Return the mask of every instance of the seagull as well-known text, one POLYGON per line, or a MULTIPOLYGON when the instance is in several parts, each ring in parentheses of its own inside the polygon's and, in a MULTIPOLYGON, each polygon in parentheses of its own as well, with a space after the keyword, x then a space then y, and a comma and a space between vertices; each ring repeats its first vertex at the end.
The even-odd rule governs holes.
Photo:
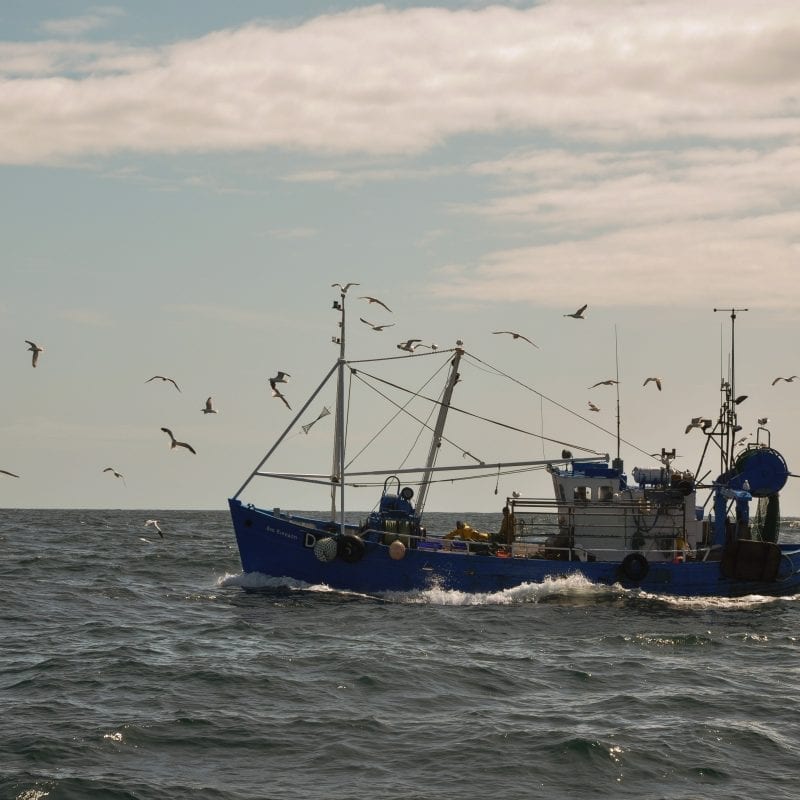
POLYGON ((374 330, 379 332, 385 329, 385 328, 394 326, 395 323, 386 324, 380 325, 376 325, 368 321, 363 318, 359 318, 362 322, 369 326, 374 330))
MULTIPOLYGON (((780 381, 792 382, 800 376, 794 375, 789 377, 785 377, 779 376, 773 380, 771 385, 773 386, 780 381)), ((34 358, 35 361, 35 355, 34 358)))
POLYGON ((26 344, 30 345, 28 350, 33 352, 32 359, 32 367, 36 368, 37 364, 39 355, 45 349, 40 346, 29 340, 25 340, 26 344))
POLYGON ((174 379, 164 376, 156 375, 145 381, 146 382, 150 382, 156 379, 160 379, 164 381, 172 383, 179 392, 181 392, 180 388, 174 379))
POLYGON ((688 434, 689 431, 694 428, 700 428, 704 431, 712 425, 712 421, 709 419, 701 417, 694 417, 686 428, 684 432, 688 434))
POLYGON ((192 446, 187 443, 178 441, 175 438, 171 430, 165 427, 161 427, 161 430, 169 436, 171 440, 171 450, 177 447, 181 447, 185 448, 191 452, 191 453, 196 454, 196 452, 192 446))
POLYGON ((153 525, 155 529, 158 533, 163 540, 163 534, 161 529, 159 526, 158 520, 150 519, 145 522, 145 526, 153 525))
POLYGON ((19 475, 3 469, 0 469, 0 473, 10 476, 10 477, 19 478, 19 475))
POLYGON ((577 319, 586 319, 583 315, 588 305, 589 304, 585 304, 573 313, 562 315, 565 317, 569 317, 577 319))
POLYGON ((422 340, 416 339, 410 339, 406 341, 397 345, 397 348, 406 351, 413 353, 417 347, 421 345, 422 340))
POLYGON ((609 385, 607 386, 618 384, 618 381, 613 379, 606 379, 608 380, 601 381, 587 388, 590 389, 595 388, 599 386, 604 386, 609 385))
POLYGON ((335 283, 331 284, 331 288, 339 287, 343 297, 351 286, 356 286, 361 284, 357 283, 349 282, 343 286, 339 283, 335 283))
POLYGON ((658 389, 660 392, 662 389, 661 378, 657 377, 649 377, 644 381, 643 386, 646 386, 650 381, 655 382, 658 389))
POLYGON ((512 336, 514 340, 518 339, 522 339, 532 345, 538 349, 538 345, 525 336, 516 332, 510 331, 493 331, 492 334, 508 334, 512 336))
POLYGON ((757 420, 759 425, 766 425, 769 421, 770 420, 766 417, 762 417, 757 420))
POLYGON ((291 407, 285 397, 271 380, 270 383, 273 397, 280 398, 289 410, 291 410, 291 407))
POLYGON ((214 414, 218 413, 217 409, 213 408, 212 397, 209 396, 206 401, 205 406, 202 410, 204 414, 210 414, 208 413, 214 414))
POLYGON ((122 479, 124 485, 126 485, 125 480, 123 475, 117 471, 112 467, 108 467, 103 470, 103 472, 112 472, 114 477, 122 479))
POLYGON ((370 304, 374 303, 378 304, 383 307, 388 311, 392 313, 391 309, 383 302, 376 298, 369 296, 362 296, 358 298, 367 300, 370 304))
POLYGON ((512 496, 515 500, 516 499, 520 497, 520 493, 516 491, 512 491, 512 496))
POLYGON ((286 379, 291 377, 290 374, 282 371, 278 371, 275 377, 269 379, 269 383, 274 390, 276 383, 284 383, 288 382, 286 379))
POLYGON ((592 411, 599 412, 600 408, 593 403, 592 401, 588 401, 588 405, 590 410, 592 411))

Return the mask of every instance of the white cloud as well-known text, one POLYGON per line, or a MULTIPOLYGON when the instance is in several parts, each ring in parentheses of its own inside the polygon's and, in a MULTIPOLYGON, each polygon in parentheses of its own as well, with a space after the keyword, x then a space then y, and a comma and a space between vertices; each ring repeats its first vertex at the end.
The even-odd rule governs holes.
POLYGON ((621 142, 686 135, 727 140, 765 136, 787 138, 800 135, 800 37, 795 0, 775 0, 766 7, 744 0, 713 4, 673 0, 651 3, 556 0, 523 10, 496 6, 473 11, 418 7, 395 12, 378 6, 318 17, 290 29, 253 24, 158 48, 54 42, 0 44, 0 133, 4 145, 0 157, 7 163, 36 163, 87 154, 229 150, 281 147, 325 153, 401 154, 424 151, 456 134, 537 130, 576 140, 621 142))
POLYGON ((798 190, 800 183, 800 147, 786 147, 768 151, 729 148, 621 153, 610 151, 574 154, 562 150, 525 153, 472 166, 475 173, 497 177, 501 190, 484 203, 458 206, 453 211, 480 215, 496 222, 519 222, 535 244, 488 253, 476 265, 450 265, 431 289, 437 296, 466 300, 534 302, 539 305, 564 306, 587 301, 594 305, 698 305, 721 302, 790 309, 800 304, 800 271, 798 190))
POLYGON ((591 306, 652 306, 757 305, 763 308, 797 308, 800 298, 797 278, 800 271, 800 258, 789 242, 800 224, 800 211, 788 214, 734 221, 681 221, 628 228, 590 238, 514 248, 488 254, 476 268, 449 266, 443 276, 428 289, 436 296, 457 301, 522 302, 571 310, 570 306, 586 302, 591 306))

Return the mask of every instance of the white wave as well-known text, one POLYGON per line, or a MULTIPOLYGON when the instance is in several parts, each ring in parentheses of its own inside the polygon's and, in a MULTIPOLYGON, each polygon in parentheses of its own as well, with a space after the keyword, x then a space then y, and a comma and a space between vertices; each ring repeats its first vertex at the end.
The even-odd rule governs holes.
POLYGON ((311 592, 323 594, 335 594, 352 597, 360 597, 373 600, 378 599, 371 595, 353 591, 336 589, 324 584, 309 584, 300 580, 284 576, 280 577, 271 576, 256 572, 249 573, 227 574, 217 579, 217 586, 223 588, 238 586, 245 589, 265 591, 276 590, 285 590, 311 592))
POLYGON ((482 593, 473 593, 436 587, 426 590, 397 593, 386 593, 382 596, 392 602, 458 606, 495 605, 515 605, 525 603, 535 603, 553 597, 583 598, 588 600, 616 596, 627 592, 619 586, 611 587, 593 583, 580 574, 574 574, 561 578, 546 578, 542 583, 524 583, 518 586, 496 592, 482 593))
POLYGON ((690 610, 726 610, 739 611, 782 602, 799 600, 797 596, 782 596, 748 595, 734 598, 721 596, 693 597, 683 597, 640 592, 638 596, 644 599, 655 600, 674 607, 690 610))

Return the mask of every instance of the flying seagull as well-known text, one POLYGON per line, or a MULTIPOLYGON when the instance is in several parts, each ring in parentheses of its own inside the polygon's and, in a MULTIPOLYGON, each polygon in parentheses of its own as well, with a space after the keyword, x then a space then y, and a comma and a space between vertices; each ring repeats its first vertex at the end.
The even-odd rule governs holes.
POLYGON ((521 339, 527 342, 532 345, 538 349, 538 345, 525 336, 516 332, 510 331, 493 331, 492 334, 506 334, 511 335, 514 340, 521 339))
POLYGON ((276 383, 288 383, 287 378, 291 378, 290 374, 282 371, 278 371, 275 377, 269 379, 269 383, 274 390, 276 383))
MULTIPOLYGON (((792 382, 800 376, 794 375, 789 377, 785 377, 779 376, 773 380, 771 385, 773 386, 780 381, 792 382)), ((35 361, 36 356, 34 356, 35 361)))
POLYGON ((170 448, 171 450, 177 447, 181 447, 185 448, 191 452, 191 453, 196 454, 196 452, 192 446, 187 443, 176 440, 171 430, 165 427, 161 427, 161 430, 169 436, 171 440, 171 444, 170 448))
POLYGON ((592 411, 599 412, 600 408, 593 403, 592 401, 588 401, 588 405, 590 410, 592 411))
POLYGON ((145 526, 153 525, 154 529, 158 532, 159 536, 163 539, 163 534, 161 529, 159 526, 158 520, 150 519, 145 522, 145 526))
POLYGON ((413 353, 417 347, 421 346, 422 340, 416 339, 410 339, 398 344, 397 348, 405 351, 413 353))
POLYGON ((391 309, 382 301, 376 298, 369 296, 362 296, 358 298, 367 300, 370 304, 374 303, 378 304, 383 307, 388 311, 392 313, 391 309))
POLYGON ((40 346, 29 340, 25 340, 25 343, 29 345, 28 350, 32 352, 32 367, 36 368, 37 364, 39 355, 45 349, 40 346))
POLYGON ((762 426, 767 424, 769 421, 768 417, 758 418, 758 424, 762 426))
POLYGON ((10 476, 10 477, 19 478, 19 475, 3 469, 0 469, 0 473, 10 476))
POLYGON ((374 330, 379 332, 384 330, 385 328, 394 326, 395 323, 376 325, 368 321, 363 318, 359 318, 362 322, 369 326, 374 330))
POLYGON ((163 381, 172 383, 179 392, 181 392, 180 388, 174 379, 166 376, 156 375, 145 381, 146 383, 154 380, 159 379, 163 381))
POLYGON ((117 471, 112 467, 108 467, 103 470, 104 473, 109 472, 113 473, 114 477, 122 479, 123 484, 126 485, 124 477, 121 473, 117 471))
POLYGON ((569 317, 577 319, 586 319, 583 315, 588 305, 589 304, 584 304, 584 305, 572 313, 562 315, 565 317, 569 317))
POLYGON ((358 283, 349 282, 343 286, 339 283, 330 284, 332 288, 339 287, 343 297, 351 286, 356 286, 361 284, 358 283))
POLYGON ((694 417, 686 428, 684 433, 687 433, 694 428, 699 428, 704 431, 708 429, 712 424, 712 420, 706 418, 700 417, 694 417))
POLYGON ((330 414, 330 410, 326 407, 323 408, 319 415, 313 420, 309 423, 305 424, 301 426, 304 433, 307 435, 311 427, 318 421, 324 417, 330 414))
POLYGON ((618 384, 618 381, 613 379, 609 379, 602 381, 598 382, 587 388, 590 389, 595 388, 600 386, 604 386, 609 385, 607 386, 618 384))
POLYGON ((649 377, 644 381, 643 386, 645 386, 651 381, 655 383, 659 391, 663 390, 662 389, 661 378, 657 377, 649 377))
POLYGON ((205 402, 205 407, 202 409, 204 414, 215 414, 219 412, 213 407, 212 398, 210 395, 205 402))

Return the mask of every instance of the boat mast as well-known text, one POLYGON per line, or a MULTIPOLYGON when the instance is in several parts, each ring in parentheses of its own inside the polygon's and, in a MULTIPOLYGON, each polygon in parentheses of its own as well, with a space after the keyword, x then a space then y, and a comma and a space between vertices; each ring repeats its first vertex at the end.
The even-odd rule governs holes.
POLYGON ((347 291, 355 283, 348 283, 343 286, 339 283, 331 286, 340 288, 340 301, 334 301, 333 308, 340 312, 339 329, 339 335, 334 337, 332 341, 339 345, 340 350, 336 368, 337 372, 337 383, 334 444, 333 460, 331 472, 331 517, 335 522, 336 514, 336 490, 338 485, 340 498, 340 521, 341 533, 345 532, 344 472, 345 467, 344 426, 344 380, 345 358, 345 299, 347 291))
POLYGON ((421 481, 416 507, 417 515, 422 516, 430 479, 441 444, 442 435, 452 396, 453 390, 459 378, 458 371, 460 360, 464 352, 462 340, 456 342, 455 354, 451 362, 450 370, 440 406, 423 475, 421 481))
POLYGON ((747 308, 738 308, 723 309, 713 308, 714 312, 721 311, 729 311, 731 322, 731 343, 729 373, 729 380, 722 382, 722 406, 720 420, 722 427, 720 432, 721 468, 721 473, 727 472, 731 468, 735 437, 738 429, 736 408, 741 399, 737 397, 735 389, 735 322, 737 312, 749 311, 747 308))

